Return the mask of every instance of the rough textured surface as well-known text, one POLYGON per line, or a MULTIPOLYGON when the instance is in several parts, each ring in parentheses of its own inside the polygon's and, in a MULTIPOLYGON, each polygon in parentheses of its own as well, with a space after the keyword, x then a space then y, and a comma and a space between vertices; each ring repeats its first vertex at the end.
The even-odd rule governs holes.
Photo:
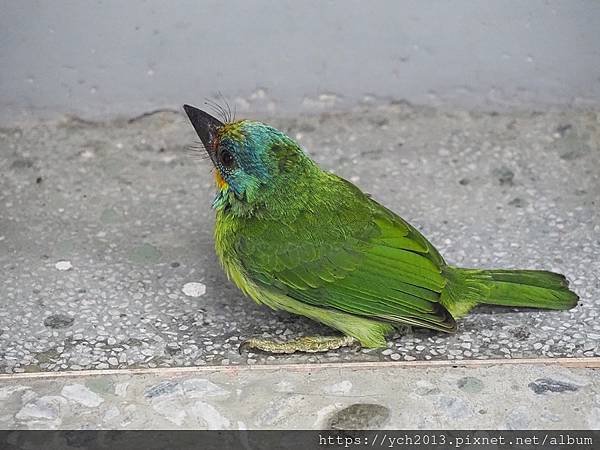
MULTIPOLYGON (((208 161, 199 161, 184 150, 196 137, 182 114, 159 113, 124 122, 95 124, 73 119, 0 130, 0 367, 2 372, 41 371, 218 364, 227 365, 285 362, 354 361, 600 355, 600 300, 599 296, 600 250, 600 124, 597 113, 584 111, 515 113, 510 115, 436 111, 398 104, 353 112, 269 120, 298 139, 318 162, 351 180, 424 232, 450 263, 469 267, 542 268, 564 272, 582 298, 581 305, 568 312, 548 312, 482 308, 461 322, 458 332, 452 336, 418 329, 390 340, 387 349, 364 351, 341 350, 320 355, 273 356, 237 353, 239 341, 254 335, 290 338, 326 330, 310 321, 261 308, 242 296, 223 275, 213 252, 212 176, 208 161)), ((41 405, 45 415, 53 415, 63 400, 54 397, 41 405)), ((464 389, 478 390, 478 383, 465 380, 464 389)))
POLYGON ((13 375, 11 380, 0 379, 1 428, 122 429, 379 429, 597 429, 600 425, 600 378, 598 370, 520 365, 509 365, 474 368, 379 367, 357 369, 348 364, 340 367, 284 369, 273 368, 208 370, 166 374, 119 374, 33 379, 13 375), (573 389, 538 392, 533 386, 540 381, 557 385, 570 385, 573 389), (478 389, 466 388, 476 384, 478 389))

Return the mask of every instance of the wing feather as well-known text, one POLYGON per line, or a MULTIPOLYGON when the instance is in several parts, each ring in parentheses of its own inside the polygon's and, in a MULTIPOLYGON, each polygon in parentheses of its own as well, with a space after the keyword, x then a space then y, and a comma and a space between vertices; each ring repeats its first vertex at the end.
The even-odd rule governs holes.
POLYGON ((237 242, 236 249, 247 275, 261 286, 278 290, 295 299, 310 304, 391 322, 415 325, 446 331, 453 331, 456 325, 452 317, 440 303, 440 294, 446 283, 442 273, 443 260, 432 245, 411 226, 398 216, 368 198, 355 188, 360 195, 357 210, 344 206, 329 223, 317 225, 317 217, 311 210, 295 217, 294 224, 265 220, 256 223, 237 242))

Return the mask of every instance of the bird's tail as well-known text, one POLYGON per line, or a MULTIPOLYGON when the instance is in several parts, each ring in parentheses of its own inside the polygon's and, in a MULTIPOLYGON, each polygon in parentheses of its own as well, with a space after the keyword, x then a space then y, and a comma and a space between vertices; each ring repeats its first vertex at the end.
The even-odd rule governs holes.
POLYGON ((443 271, 448 281, 442 293, 441 302, 455 318, 461 317, 478 304, 488 304, 505 306, 538 308, 559 310, 573 308, 577 303, 580 297, 568 288, 568 282, 563 275, 547 271, 527 270, 487 270, 465 269, 447 266, 443 271))

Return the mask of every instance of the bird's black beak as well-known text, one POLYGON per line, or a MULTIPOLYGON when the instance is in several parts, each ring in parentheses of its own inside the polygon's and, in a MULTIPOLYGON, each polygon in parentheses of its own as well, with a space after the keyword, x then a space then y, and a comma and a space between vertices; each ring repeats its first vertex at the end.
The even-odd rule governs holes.
POLYGON ((204 146, 207 150, 211 149, 218 129, 224 125, 222 122, 209 114, 197 108, 186 104, 183 107, 188 117, 204 146))

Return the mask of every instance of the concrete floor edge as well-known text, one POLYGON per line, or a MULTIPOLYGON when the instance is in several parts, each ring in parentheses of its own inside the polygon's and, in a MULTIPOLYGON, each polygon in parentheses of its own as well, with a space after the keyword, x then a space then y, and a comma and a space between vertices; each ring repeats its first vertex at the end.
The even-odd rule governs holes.
POLYGON ((258 365, 241 367, 205 367, 88 371, 10 375, 0 378, 0 429, 50 429, 81 430, 94 429, 161 430, 360 429, 446 429, 553 430, 600 429, 600 358, 570 359, 536 360, 500 360, 422 363, 408 362, 380 363, 351 363, 258 365))
POLYGON ((600 369, 600 357, 590 357, 588 358, 539 358, 503 359, 448 361, 435 361, 361 362, 306 364, 299 363, 285 364, 260 364, 249 366, 202 366, 124 369, 89 370, 73 371, 0 374, 0 381, 35 380, 58 378, 76 378, 106 376, 133 375, 189 375, 218 372, 227 373, 270 371, 287 370, 295 372, 315 371, 332 368, 353 370, 386 369, 406 369, 451 367, 456 368, 480 368, 492 366, 556 366, 568 368, 600 369))

